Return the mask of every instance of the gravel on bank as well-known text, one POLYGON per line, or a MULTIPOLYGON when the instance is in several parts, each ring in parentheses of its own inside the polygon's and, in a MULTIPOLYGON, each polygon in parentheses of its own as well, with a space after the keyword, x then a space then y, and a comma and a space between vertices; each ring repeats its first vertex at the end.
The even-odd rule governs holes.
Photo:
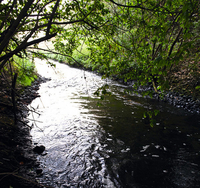
POLYGON ((39 164, 37 163, 36 158, 37 154, 34 153, 30 135, 30 126, 28 126, 28 121, 26 118, 29 112, 28 106, 32 100, 39 96, 37 92, 41 83, 48 80, 39 76, 30 87, 25 88, 22 93, 18 89, 17 91, 16 104, 17 108, 16 112, 17 122, 15 125, 14 115, 14 111, 12 103, 12 99, 10 95, 11 91, 7 81, 1 78, 0 87, 0 135, 0 187, 3 188, 19 187, 22 188, 40 188, 45 186, 38 184, 35 179, 38 175, 38 168, 39 164))

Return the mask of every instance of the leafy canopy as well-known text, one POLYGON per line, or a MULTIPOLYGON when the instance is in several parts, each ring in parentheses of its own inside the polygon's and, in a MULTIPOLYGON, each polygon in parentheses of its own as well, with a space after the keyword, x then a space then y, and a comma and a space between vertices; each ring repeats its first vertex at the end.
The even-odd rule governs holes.
MULTIPOLYGON (((6 64, 7 61, 15 55, 19 57, 29 56, 29 52, 34 57, 44 58, 48 49, 39 49, 38 44, 43 41, 52 39, 55 50, 53 53, 68 57, 72 57, 75 50, 81 51, 82 45, 90 52, 83 56, 84 62, 89 63, 92 68, 98 70, 105 76, 117 77, 126 80, 134 79, 138 81, 136 86, 143 85, 151 82, 155 91, 169 89, 172 82, 171 76, 178 66, 186 60, 192 63, 193 67, 192 71, 196 70, 198 73, 199 59, 200 29, 199 12, 200 4, 199 0, 127 0, 123 1, 119 0, 53 0, 49 1, 45 0, 13 0, 15 1, 1 2, 0 8, 0 71, 6 64)), ((76 61, 76 58, 72 58, 71 61, 76 61)), ((196 83, 196 89, 200 83, 196 83)))

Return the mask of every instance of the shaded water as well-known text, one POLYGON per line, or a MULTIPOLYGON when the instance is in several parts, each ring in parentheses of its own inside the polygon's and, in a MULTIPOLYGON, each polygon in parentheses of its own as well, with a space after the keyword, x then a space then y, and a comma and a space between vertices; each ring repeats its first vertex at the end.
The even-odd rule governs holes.
POLYGON ((43 156, 38 156, 38 160, 41 164, 43 171, 43 175, 39 179, 43 184, 55 187, 79 187, 98 188, 102 187, 145 188, 193 188, 200 187, 200 117, 157 101, 132 94, 125 94, 124 91, 130 88, 109 80, 103 80, 98 76, 90 72, 77 69, 71 68, 63 64, 56 63, 56 69, 48 68, 45 62, 38 60, 36 64, 39 74, 45 77, 50 77, 51 81, 42 84, 39 91, 41 97, 34 100, 31 105, 40 112, 40 116, 34 114, 34 119, 38 121, 31 132, 33 138, 33 142, 40 144, 45 145, 47 154, 43 156), (149 109, 159 109, 160 113, 156 118, 156 124, 152 129, 149 125, 143 118, 143 113, 149 109), (98 97, 93 95, 97 88, 105 84, 108 84, 112 95, 107 97, 101 102, 98 97), (96 105, 100 102, 101 106, 96 105))

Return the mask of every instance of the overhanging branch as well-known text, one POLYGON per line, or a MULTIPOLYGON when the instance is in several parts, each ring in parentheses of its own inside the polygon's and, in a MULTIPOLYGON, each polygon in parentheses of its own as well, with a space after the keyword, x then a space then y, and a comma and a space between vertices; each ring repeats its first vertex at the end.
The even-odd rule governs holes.
POLYGON ((14 55, 25 49, 29 46, 36 44, 37 44, 44 41, 54 37, 54 35, 55 37, 57 33, 55 33, 44 37, 42 37, 38 39, 31 41, 19 46, 19 47, 7 54, 1 57, 0 58, 0 62, 3 62, 0 65, 0 71, 6 63, 8 59, 12 57, 14 55))
MULTIPOLYGON (((77 60, 72 57, 72 56, 60 53, 50 50, 46 49, 40 48, 29 47, 29 49, 32 49, 39 50, 51 53, 58 55, 60 55, 71 58, 73 61, 80 65, 81 65, 77 60)), ((32 53, 37 53, 29 50, 28 50, 29 51, 32 53)))
POLYGON ((52 26, 52 21, 54 17, 56 11, 59 5, 60 0, 57 0, 53 9, 53 11, 49 20, 46 32, 46 36, 48 36, 50 32, 51 24, 52 26))
POLYGON ((1 54, 3 50, 7 45, 9 42, 9 41, 15 33, 22 19, 26 16, 29 9, 34 1, 35 0, 29 0, 25 5, 23 9, 21 11, 19 15, 15 21, 13 23, 9 29, 8 27, 8 31, 7 29, 6 34, 3 40, 0 45, 0 54, 1 54))

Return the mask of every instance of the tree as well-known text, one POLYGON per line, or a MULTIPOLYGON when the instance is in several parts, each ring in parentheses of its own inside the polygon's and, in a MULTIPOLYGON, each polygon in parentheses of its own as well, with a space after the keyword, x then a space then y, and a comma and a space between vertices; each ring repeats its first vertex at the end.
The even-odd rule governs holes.
POLYGON ((53 0, 49 1, 45 0, 30 0, 26 1, 22 0, 13 0, 15 1, 2 2, 0 6, 1 13, 0 14, 0 71, 9 59, 16 55, 23 58, 25 56, 27 56, 27 48, 31 46, 37 48, 37 44, 43 41, 48 40, 56 36, 57 34, 62 32, 66 26, 71 24, 78 23, 83 23, 91 27, 97 27, 93 25, 93 21, 89 21, 88 17, 96 11, 95 5, 96 1, 90 3, 91 5, 87 12, 80 8, 80 4, 76 1, 69 1, 53 0))
POLYGON ((33 49, 38 49, 37 43, 54 38, 53 42, 57 53, 70 57, 79 46, 85 43, 90 51, 89 60, 93 68, 99 69, 105 76, 115 76, 117 75, 125 80, 132 79, 137 79, 139 85, 144 85, 151 82, 156 92, 163 89, 169 89, 171 83, 169 78, 173 71, 184 58, 193 63, 193 67, 197 67, 199 58, 199 33, 200 29, 199 12, 200 2, 197 0, 128 0, 124 1, 104 0, 73 0, 75 1, 59 0, 30 0, 26 1, 22 0, 15 0, 0 4, 0 11, 0 71, 9 60, 15 55, 22 58, 29 55, 27 52, 31 52, 33 56, 46 57, 40 53, 46 50, 38 52, 33 49))
MULTIPOLYGON (((71 54, 80 44, 80 41, 87 44, 90 54, 90 59, 92 66, 100 71, 106 76, 115 76, 117 75, 125 80, 134 79, 138 81, 137 86, 146 84, 151 82, 156 92, 169 89, 173 81, 171 76, 178 66, 180 68, 180 63, 185 64, 185 60, 191 63, 194 69, 190 69, 190 73, 194 71, 198 67, 199 59, 199 33, 200 29, 199 14, 200 2, 197 0, 188 1, 182 0, 134 0, 120 1, 106 0, 95 6, 100 10, 89 16, 95 16, 91 23, 97 25, 101 25, 101 30, 96 27, 92 27, 88 28, 83 25, 77 24, 73 27, 63 32, 55 45, 58 51, 65 46, 62 42, 63 37, 69 42, 64 44, 70 44, 73 40, 73 46, 69 49, 64 49, 65 53, 71 54)), ((80 3, 79 6, 86 6, 89 1, 85 1, 85 5, 80 3)))
MULTIPOLYGON (((83 25, 91 29, 99 27, 95 23, 96 18, 90 15, 99 15, 94 12, 98 12, 98 2, 100 5, 100 1, 88 1, 85 5, 82 1, 54 0, 49 1, 47 0, 10 0, 1 2, 0 7, 0 71, 1 81, 5 80, 4 77, 12 82, 5 88, 9 88, 12 102, 15 122, 15 124, 17 119, 16 112, 17 107, 16 104, 16 82, 19 74, 14 65, 25 58, 34 59, 35 57, 46 58, 45 53, 49 49, 40 49, 39 52, 38 44, 44 41, 52 39, 58 34, 60 34, 68 28, 72 28, 74 31, 73 36, 76 37, 76 32, 73 24, 83 25), (7 75, 3 74, 6 70, 7 75)), ((66 55, 65 51, 62 49, 69 49, 75 46, 73 37, 67 48, 65 47, 59 49, 59 54, 66 55)), ((28 73, 32 67, 22 72, 28 73)), ((65 40, 63 37, 61 41, 65 40)))

